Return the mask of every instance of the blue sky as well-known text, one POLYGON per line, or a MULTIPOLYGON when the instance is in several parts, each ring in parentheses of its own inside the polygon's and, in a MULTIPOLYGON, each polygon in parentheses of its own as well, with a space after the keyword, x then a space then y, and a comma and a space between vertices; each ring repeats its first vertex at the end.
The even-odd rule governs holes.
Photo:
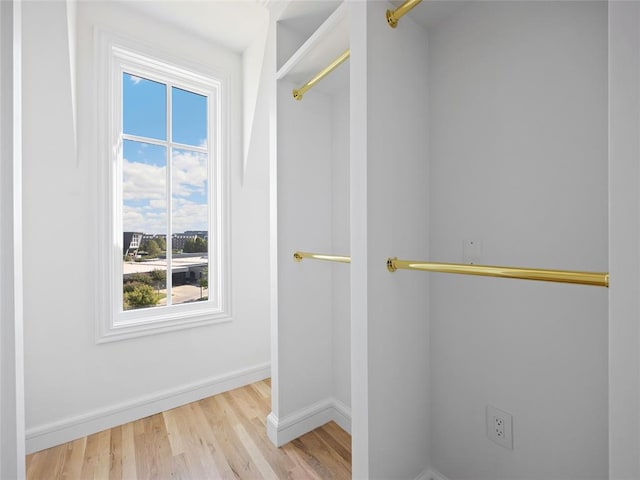
MULTIPOLYGON (((167 153, 167 147, 139 141, 125 140, 123 144, 123 230, 162 234, 166 233, 167 177, 167 161, 171 165, 172 205, 172 232, 179 233, 188 230, 208 230, 207 181, 207 155, 187 148, 176 148, 167 153)), ((123 133, 163 141, 167 140, 167 120, 171 121, 172 137, 173 142, 196 147, 207 147, 207 101, 206 97, 171 86, 172 119, 166 119, 166 85, 124 73, 123 78, 123 133)))

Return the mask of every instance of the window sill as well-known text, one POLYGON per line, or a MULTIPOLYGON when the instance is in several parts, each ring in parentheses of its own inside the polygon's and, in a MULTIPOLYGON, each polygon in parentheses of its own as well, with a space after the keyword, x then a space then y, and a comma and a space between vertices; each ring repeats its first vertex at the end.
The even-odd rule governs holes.
POLYGON ((146 318, 133 321, 122 321, 109 326, 103 326, 96 339, 97 344, 107 343, 180 330, 215 324, 231 322, 233 317, 226 312, 220 313, 208 311, 209 312, 184 313, 169 315, 150 315, 146 318))

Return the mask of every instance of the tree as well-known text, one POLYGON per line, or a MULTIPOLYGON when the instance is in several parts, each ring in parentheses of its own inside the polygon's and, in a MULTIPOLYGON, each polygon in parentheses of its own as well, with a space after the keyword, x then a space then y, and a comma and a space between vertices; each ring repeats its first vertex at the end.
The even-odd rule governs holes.
POLYGON ((198 282, 199 283, 201 296, 200 299, 203 300, 203 289, 208 289, 208 268, 205 268, 202 272, 201 276, 198 282))
POLYGON ((195 252, 195 241, 191 239, 188 239, 184 241, 183 252, 188 253, 189 253, 195 252))
POLYGON ((183 252, 188 253, 208 252, 208 243, 205 239, 198 237, 194 239, 188 239, 186 240, 183 248, 183 252))
POLYGON ((125 310, 142 308, 156 305, 161 297, 150 285, 134 282, 130 282, 130 286, 132 283, 134 287, 126 287, 124 293, 124 306, 125 310))
POLYGON ((155 269, 149 273, 149 275, 154 282, 164 282, 166 279, 166 271, 164 270, 159 269, 155 269))
POLYGON ((125 285, 126 283, 135 282, 140 283, 148 285, 151 285, 153 280, 152 279, 150 275, 143 273, 134 273, 129 275, 124 279, 125 285))
POLYGON ((164 238, 160 236, 159 236, 155 238, 155 240, 158 246, 162 252, 166 251, 166 242, 164 238))
POLYGON ((145 249, 149 257, 158 257, 161 253, 162 251, 159 246, 155 239, 149 239, 146 243, 145 247, 147 247, 145 249))
POLYGON ((139 282, 134 281, 132 282, 127 282, 123 284, 123 293, 125 294, 131 292, 132 292, 137 289, 137 288, 146 284, 139 282))
POLYGON ((156 269, 155 269, 149 273, 149 275, 155 285, 157 290, 158 290, 162 287, 166 280, 166 270, 156 269))
POLYGON ((195 242, 195 251, 198 252, 207 252, 208 250, 208 246, 207 241, 202 238, 198 237, 196 237, 195 242))

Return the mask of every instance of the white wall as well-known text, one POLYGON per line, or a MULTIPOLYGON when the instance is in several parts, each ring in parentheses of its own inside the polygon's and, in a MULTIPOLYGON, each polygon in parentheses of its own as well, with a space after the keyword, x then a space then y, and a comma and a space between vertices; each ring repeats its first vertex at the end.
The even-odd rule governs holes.
POLYGON ((387 4, 381 1, 352 6, 351 64, 352 72, 351 174, 352 336, 353 468, 354 478, 415 479, 427 468, 429 462, 428 439, 429 384, 428 371, 428 275, 403 271, 392 274, 386 270, 386 258, 391 257, 425 259, 428 252, 428 176, 426 124, 427 118, 427 97, 424 85, 427 74, 425 52, 426 34, 412 22, 406 22, 396 30, 390 29, 384 20, 387 4))
POLYGON ((350 7, 350 117, 350 224, 351 270, 350 268, 351 313, 351 391, 352 413, 351 417, 352 435, 352 478, 369 478, 369 418, 368 313, 368 290, 367 231, 368 219, 365 213, 367 208, 367 125, 368 118, 367 103, 367 48, 366 37, 367 27, 366 2, 351 2, 350 7))
MULTIPOLYGON (((331 193, 332 211, 332 246, 331 253, 338 255, 350 255, 350 215, 349 140, 350 136, 349 121, 349 90, 345 89, 335 93, 332 98, 332 134, 332 189, 331 193)), ((332 300, 333 330, 332 334, 333 368, 333 397, 347 406, 351 406, 351 380, 350 357, 351 348, 350 335, 350 264, 335 264, 332 270, 332 300)), ((340 68, 350 68, 347 63, 340 68)))
POLYGON ((8 1, 0 3, 0 478, 20 479, 25 477, 24 456, 25 452, 23 344, 22 249, 21 243, 22 227, 21 174, 22 170, 21 141, 21 19, 21 3, 8 1))
MULTIPOLYGON (((481 241, 482 252, 476 263, 607 272, 607 7, 605 2, 474 2, 429 31, 429 110, 431 217, 431 258, 435 261, 462 262, 463 240, 481 241)), ((602 288, 435 274, 431 282, 431 363, 432 367, 431 450, 432 466, 451 479, 604 479, 608 475, 607 442, 607 290, 602 288), (485 409, 489 404, 514 415, 513 451, 497 445, 486 438, 485 409)))
POLYGON ((331 100, 324 94, 306 95, 302 102, 295 101, 291 95, 293 84, 281 80, 278 86, 278 170, 277 174, 278 198, 278 314, 279 403, 273 407, 280 419, 332 397, 332 269, 337 266, 327 262, 304 261, 299 263, 293 261, 293 254, 296 250, 331 253, 332 240, 331 193, 332 188, 331 157, 331 100))
POLYGON ((242 168, 244 176, 251 153, 251 148, 255 148, 256 143, 260 143, 261 148, 268 148, 268 137, 266 143, 261 142, 262 138, 258 138, 253 135, 253 125, 260 124, 256 131, 258 136, 268 133, 268 118, 263 115, 268 112, 268 104, 265 100, 267 80, 267 73, 264 68, 265 64, 264 60, 267 53, 267 38, 269 23, 266 15, 261 29, 255 33, 255 38, 242 54, 243 94, 243 161, 242 168))
MULTIPOLYGON (((25 115, 24 187, 25 302, 26 406, 28 447, 31 451, 204 396, 269 375, 268 166, 266 152, 253 152, 241 187, 242 161, 240 103, 241 57, 168 25, 154 23, 142 15, 112 2, 79 2, 77 14, 79 137, 79 158, 75 158, 66 11, 62 2, 28 2, 24 4, 24 71, 25 115), (231 165, 232 273, 232 303, 234 322, 100 345, 95 344, 93 308, 96 231, 96 205, 95 124, 95 96, 93 27, 97 24, 193 62, 214 66, 227 63, 234 70, 233 101, 238 106, 232 120, 233 137, 231 165)), ((266 134, 255 130, 268 128, 265 123, 254 128, 254 135, 262 139, 266 134)))
POLYGON ((638 135, 640 131, 640 60, 638 53, 640 46, 640 2, 613 1, 609 5, 609 62, 610 68, 609 101, 609 207, 610 221, 609 256, 611 280, 609 307, 609 462, 609 479, 616 480, 640 478, 640 359, 639 352, 640 334, 638 323, 640 308, 638 293, 640 285, 640 176, 638 161, 640 154, 638 135))

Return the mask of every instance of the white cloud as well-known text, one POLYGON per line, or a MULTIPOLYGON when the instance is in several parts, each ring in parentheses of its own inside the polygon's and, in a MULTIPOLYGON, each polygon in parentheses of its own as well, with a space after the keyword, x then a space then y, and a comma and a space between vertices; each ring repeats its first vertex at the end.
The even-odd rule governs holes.
POLYGON ((144 216, 136 209, 132 207, 125 205, 123 208, 123 221, 124 231, 139 231, 141 226, 144 222, 144 216))
POLYGON ((165 198, 161 199, 155 199, 149 200, 149 206, 146 208, 159 209, 166 209, 167 203, 165 198))
MULTIPOLYGON (((166 229, 166 217, 165 210, 167 206, 166 191, 166 167, 125 160, 123 166, 123 198, 125 202, 123 209, 123 227, 125 231, 141 231, 147 233, 163 233, 166 229)), ((189 199, 190 195, 195 193, 207 197, 206 189, 208 182, 207 155, 195 152, 181 152, 173 155, 172 164, 173 220, 172 231, 178 233, 188 230, 208 230, 208 205, 204 203, 197 203, 189 199)))
POLYGON ((125 200, 162 199, 166 199, 166 167, 163 167, 136 162, 130 162, 125 158, 123 168, 123 195, 125 200))
POLYGON ((182 151, 173 155, 172 162, 172 171, 173 193, 177 196, 188 196, 195 191, 203 194, 208 180, 207 161, 207 155, 195 152, 184 152, 182 151))
POLYGON ((142 78, 135 76, 130 74, 129 76, 132 83, 135 85, 139 84, 142 80, 142 78))
POLYGON ((123 231, 136 231, 146 233, 162 233, 166 231, 166 215, 164 211, 156 210, 146 210, 142 207, 136 207, 127 205, 123 205, 123 231))
POLYGON ((208 205, 195 203, 184 199, 175 199, 173 203, 173 232, 182 232, 188 230, 209 230, 208 221, 208 205))

